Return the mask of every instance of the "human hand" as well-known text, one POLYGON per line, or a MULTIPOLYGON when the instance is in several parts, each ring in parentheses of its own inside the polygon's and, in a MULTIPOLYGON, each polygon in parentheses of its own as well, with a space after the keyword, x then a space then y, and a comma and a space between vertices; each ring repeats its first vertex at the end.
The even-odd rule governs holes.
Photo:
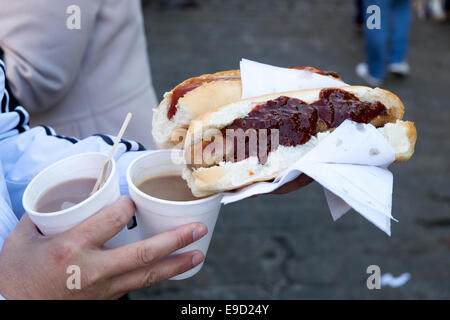
POLYGON ((275 190, 270 194, 285 194, 299 189, 306 186, 312 182, 314 181, 314 180, 305 174, 302 173, 300 176, 286 184, 275 190))
MULTIPOLYGON (((301 174, 300 176, 293 180, 288 183, 285 184, 279 188, 267 194, 286 194, 293 191, 297 190, 309 184, 314 181, 313 179, 308 176, 304 174, 301 174)), ((258 194, 250 197, 251 198, 255 198, 261 195, 262 194, 258 194)))
POLYGON ((104 249, 103 244, 124 228, 135 212, 134 203, 127 197, 121 197, 118 201, 88 219, 79 225, 63 233, 53 236, 43 236, 25 213, 20 222, 7 238, 0 254, 0 292, 6 299, 116 299, 131 290, 149 286, 182 273, 201 263, 205 256, 199 251, 189 252, 165 259, 171 253, 203 237, 207 232, 206 226, 200 223, 192 223, 138 242, 112 249, 104 249), (69 289, 66 282, 70 275, 66 272, 70 265, 79 266, 81 289, 69 289))

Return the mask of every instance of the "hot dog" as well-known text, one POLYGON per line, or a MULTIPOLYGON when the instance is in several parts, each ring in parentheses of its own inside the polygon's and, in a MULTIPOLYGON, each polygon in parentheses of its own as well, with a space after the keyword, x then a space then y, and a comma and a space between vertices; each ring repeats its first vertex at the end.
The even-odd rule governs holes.
MULTIPOLYGON (((241 79, 239 70, 232 70, 211 74, 207 74, 189 79, 179 84, 171 91, 166 93, 159 106, 153 112, 152 133, 155 144, 158 148, 183 148, 184 145, 183 140, 187 129, 191 121, 199 116, 220 106, 241 100, 241 79)), ((340 80, 339 75, 332 71, 326 71, 313 67, 290 67, 294 69, 305 70, 334 78, 340 80)))
POLYGON ((335 128, 347 119, 360 123, 371 123, 384 135, 395 151, 396 161, 407 161, 413 154, 417 135, 414 123, 402 120, 404 107, 400 99, 389 91, 359 86, 346 87, 305 90, 273 94, 239 101, 225 105, 203 115, 190 125, 185 141, 186 166, 183 176, 195 196, 203 196, 242 187, 258 181, 265 181, 273 179, 313 148, 335 128), (262 130, 267 131, 264 141, 258 133, 262 130), (200 127, 202 132, 201 136, 194 134, 200 127), (272 141, 272 129, 278 136, 272 141), (244 136, 232 135, 239 130, 244 136), (200 161, 196 161, 195 156, 201 153, 200 161), (252 149, 252 143, 258 147, 252 149), (239 138, 242 142, 239 148, 239 138))

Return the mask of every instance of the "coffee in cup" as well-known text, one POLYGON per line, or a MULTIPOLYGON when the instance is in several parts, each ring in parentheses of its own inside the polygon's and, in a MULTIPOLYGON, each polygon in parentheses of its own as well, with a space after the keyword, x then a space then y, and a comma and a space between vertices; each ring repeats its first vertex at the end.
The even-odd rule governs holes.
POLYGON ((96 178, 80 178, 78 179, 68 180, 53 187, 44 193, 37 201, 35 206, 35 210, 40 213, 52 213, 67 209, 75 205, 80 203, 88 198, 96 182, 96 178))
MULTIPOLYGON (((115 161, 111 160, 106 176, 106 180, 100 189, 96 192, 91 194, 95 182, 108 158, 107 154, 96 152, 78 154, 61 160, 49 166, 34 177, 25 190, 23 197, 23 205, 30 218, 44 235, 55 235, 74 227, 114 202, 120 197, 120 192, 118 176, 115 161), (73 196, 79 190, 82 194, 73 196)), ((117 247, 129 243, 128 230, 125 228, 106 243, 105 247, 110 248, 117 247)))
MULTIPOLYGON (((208 232, 204 237, 173 253, 175 255, 194 250, 200 250, 206 256, 220 209, 222 196, 218 194, 203 198, 197 198, 193 196, 185 181, 181 177, 184 165, 173 161, 173 158, 183 159, 183 150, 159 150, 145 153, 133 161, 127 169, 127 181, 130 195, 136 206, 137 232, 142 240, 192 222, 200 222, 206 225, 208 232)), ((203 263, 182 274, 175 276, 170 280, 179 280, 188 278, 199 272, 203 265, 203 263)))
POLYGON ((139 190, 153 197, 164 200, 173 201, 191 201, 200 199, 193 195, 187 184, 185 180, 182 179, 180 172, 173 171, 175 172, 167 172, 162 175, 153 176, 142 182, 137 186, 139 190))

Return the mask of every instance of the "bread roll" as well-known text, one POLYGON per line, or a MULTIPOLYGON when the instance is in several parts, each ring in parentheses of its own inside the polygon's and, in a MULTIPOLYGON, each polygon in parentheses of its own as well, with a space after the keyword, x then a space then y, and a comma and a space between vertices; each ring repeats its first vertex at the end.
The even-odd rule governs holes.
MULTIPOLYGON (((261 163, 257 156, 251 156, 241 161, 231 162, 226 161, 222 158, 215 159, 215 164, 195 166, 188 164, 184 170, 183 176, 195 196, 200 197, 216 193, 239 188, 260 181, 267 181, 273 179, 320 143, 325 137, 329 135, 332 129, 313 135, 306 143, 293 146, 279 145, 276 149, 269 152, 266 163, 261 163)), ((360 86, 349 86, 338 89, 349 92, 364 102, 381 102, 385 107, 388 114, 374 118, 371 122, 386 138, 393 148, 396 161, 406 161, 413 155, 417 134, 413 123, 399 120, 403 117, 404 107, 399 98, 390 92, 379 88, 374 89, 360 86)), ((282 96, 298 99, 307 103, 318 101, 321 89, 314 89, 272 94, 239 101, 218 108, 199 117, 189 128, 185 144, 186 155, 190 153, 192 148, 210 138, 207 133, 213 129, 220 130, 231 124, 236 119, 244 118, 257 106, 282 96), (194 135, 195 126, 201 127, 203 135, 198 136, 194 135)))
MULTIPOLYGON (((235 102, 241 100, 241 94, 242 90, 239 70, 232 70, 211 74, 207 74, 191 78, 179 84, 172 90, 166 93, 158 108, 153 110, 152 131, 153 139, 156 146, 161 149, 172 148, 183 148, 184 145, 183 140, 187 130, 191 121, 205 113, 211 111, 220 106, 235 102), (171 112, 171 108, 176 111, 172 116, 171 112)), ((325 71, 312 67, 291 67, 297 69, 306 70, 335 78, 340 80, 339 76, 333 72, 325 71)))

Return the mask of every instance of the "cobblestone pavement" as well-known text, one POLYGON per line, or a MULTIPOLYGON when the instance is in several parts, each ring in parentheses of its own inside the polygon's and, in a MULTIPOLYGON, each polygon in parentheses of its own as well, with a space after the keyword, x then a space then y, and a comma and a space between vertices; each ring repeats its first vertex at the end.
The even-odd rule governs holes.
MULTIPOLYGON (((398 95, 406 106, 405 119, 415 121, 419 136, 414 157, 409 162, 391 166, 394 178, 393 214, 400 222, 392 225, 392 237, 387 236, 355 212, 350 212, 336 222, 332 221, 320 186, 315 183, 299 191, 284 196, 263 196, 223 207, 216 228, 204 267, 195 277, 182 281, 170 281, 131 293, 132 299, 309 299, 313 298, 334 299, 413 299, 450 298, 450 151, 450 106, 449 102, 450 58, 450 24, 414 21, 410 50, 411 76, 406 79, 388 78, 384 86, 398 95), (380 265, 382 272, 397 276, 405 272, 411 273, 411 279, 403 287, 368 290, 366 286, 366 267, 372 264, 380 265)), ((353 28, 353 1, 226 0, 201 0, 198 8, 186 10, 159 10, 151 5, 144 7, 154 82, 159 98, 167 90, 188 77, 238 67, 238 60, 243 57, 282 66, 309 65, 336 71, 349 83, 360 83, 354 72, 354 65, 363 60, 362 41, 353 28)))

